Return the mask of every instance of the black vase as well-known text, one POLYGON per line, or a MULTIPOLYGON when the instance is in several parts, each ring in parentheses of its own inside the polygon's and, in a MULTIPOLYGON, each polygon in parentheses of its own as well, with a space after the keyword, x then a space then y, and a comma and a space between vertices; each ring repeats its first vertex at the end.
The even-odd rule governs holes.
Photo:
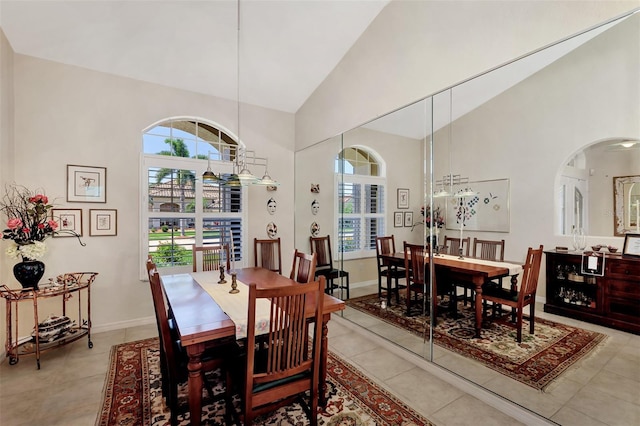
POLYGON ((23 261, 14 265, 13 272, 16 279, 22 286, 24 288, 29 288, 38 289, 38 283, 44 274, 45 270, 45 266, 43 262, 36 260, 23 260, 23 261))

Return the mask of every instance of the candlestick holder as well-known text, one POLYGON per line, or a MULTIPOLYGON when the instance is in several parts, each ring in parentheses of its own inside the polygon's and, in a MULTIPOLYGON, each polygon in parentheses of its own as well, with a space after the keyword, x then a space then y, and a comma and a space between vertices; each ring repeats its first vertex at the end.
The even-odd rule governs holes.
POLYGON ((220 279, 218 282, 218 284, 223 284, 227 283, 226 279, 225 278, 224 269, 224 265, 220 265, 220 279))
POLYGON ((232 280, 231 285, 231 290, 228 292, 231 294, 235 294, 239 293, 239 290, 237 288, 237 275, 234 271, 233 273, 231 273, 232 280))

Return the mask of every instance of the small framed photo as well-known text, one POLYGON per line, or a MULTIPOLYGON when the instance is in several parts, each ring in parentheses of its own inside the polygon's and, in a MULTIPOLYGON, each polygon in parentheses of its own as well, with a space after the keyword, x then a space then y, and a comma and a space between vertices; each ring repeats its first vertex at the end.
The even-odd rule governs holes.
MULTIPOLYGON (((82 228, 83 230, 82 221, 82 209, 51 209, 51 218, 56 221, 57 221, 59 226, 57 231, 72 231, 81 237, 83 235, 82 228)), ((75 235, 70 232, 66 233, 62 232, 60 233, 53 234, 53 237, 74 237, 75 235)))
POLYGON ((396 211, 398 212, 394 212, 394 227, 403 227, 404 221, 403 212, 396 211))
POLYGON ((622 254, 629 256, 640 256, 640 234, 625 233, 625 239, 622 254))
POLYGON ((117 235, 117 209, 89 209, 90 219, 90 227, 89 236, 113 236, 117 235))
POLYGON ((106 167, 98 167, 74 165, 67 165, 67 202, 74 202, 106 203, 106 167))
POLYGON ((404 212, 404 227, 411 227, 413 224, 413 212, 411 211, 407 211, 409 212, 404 212))
POLYGON ((409 189, 399 188, 397 190, 397 208, 400 209, 408 209, 409 207, 409 189))

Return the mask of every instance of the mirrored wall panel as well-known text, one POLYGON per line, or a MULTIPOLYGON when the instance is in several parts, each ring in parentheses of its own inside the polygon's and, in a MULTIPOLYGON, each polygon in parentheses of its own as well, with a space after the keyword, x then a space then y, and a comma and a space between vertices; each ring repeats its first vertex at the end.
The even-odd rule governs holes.
MULTIPOLYGON (((553 418, 565 403, 581 391, 590 392, 589 383, 633 383, 607 365, 631 365, 625 350, 636 336, 579 319, 603 308, 600 290, 580 272, 580 264, 557 264, 548 256, 561 246, 574 255, 574 234, 584 235, 583 246, 598 244, 620 248, 625 238, 615 223, 619 215, 629 233, 636 226, 632 201, 616 206, 616 178, 635 182, 640 174, 640 38, 640 14, 632 15, 592 30, 450 88, 296 153, 296 247, 311 249, 311 235, 330 236, 334 268, 340 271, 334 283, 334 295, 348 301, 342 316, 381 337, 543 417, 553 418), (548 298, 567 305, 566 316, 544 312, 548 298), (526 305, 521 326, 511 307, 521 294, 526 305), (530 307, 535 307, 534 334, 531 329, 530 307), (557 287, 558 278, 567 285, 557 287), (571 315, 572 310, 586 315, 571 315)), ((629 200, 637 193, 628 187, 629 200)))

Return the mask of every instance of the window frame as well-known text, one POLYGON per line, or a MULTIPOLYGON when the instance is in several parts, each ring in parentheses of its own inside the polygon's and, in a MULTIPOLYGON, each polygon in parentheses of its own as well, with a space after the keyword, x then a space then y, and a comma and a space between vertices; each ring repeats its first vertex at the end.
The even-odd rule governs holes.
MULTIPOLYGON (((385 176, 373 176, 354 174, 346 174, 337 172, 335 175, 334 183, 336 204, 335 211, 337 216, 334 222, 335 226, 335 235, 341 235, 340 230, 340 223, 342 219, 349 218, 360 218, 361 222, 360 226, 361 230, 359 237, 361 249, 353 251, 340 251, 340 239, 336 238, 334 250, 341 255, 344 260, 349 260, 375 257, 376 253, 375 246, 371 249, 366 249, 366 233, 365 227, 367 218, 372 218, 376 217, 382 219, 383 223, 382 228, 382 235, 386 235, 387 229, 387 180, 385 176), (362 186, 361 195, 361 213, 345 214, 341 211, 340 184, 358 184, 362 186), (383 187, 384 198, 382 201, 382 211, 378 213, 365 213, 366 197, 365 184, 374 184, 383 187)), ((379 159, 377 164, 380 166, 379 159)))
MULTIPOLYGON (((241 187, 241 211, 232 213, 222 212, 203 212, 203 204, 202 200, 203 186, 201 176, 207 170, 208 164, 207 160, 190 158, 150 154, 142 152, 140 162, 140 191, 141 197, 139 206, 141 231, 139 251, 140 255, 140 280, 148 280, 145 265, 149 250, 149 220, 160 215, 164 218, 182 218, 186 216, 193 217, 195 226, 195 246, 203 243, 203 219, 220 218, 239 218, 241 222, 241 245, 240 249, 241 259, 235 262, 235 267, 240 268, 245 266, 246 256, 241 256, 247 246, 247 220, 249 207, 247 187, 241 187), (195 197, 195 213, 179 212, 150 212, 148 208, 149 196, 149 183, 148 178, 149 168, 162 167, 174 169, 187 169, 192 170, 196 173, 195 188, 195 193, 201 195, 195 197)), ((211 160, 211 167, 216 173, 229 174, 233 173, 233 162, 211 160)), ((192 271, 192 265, 162 267, 162 274, 186 273, 192 271)))

